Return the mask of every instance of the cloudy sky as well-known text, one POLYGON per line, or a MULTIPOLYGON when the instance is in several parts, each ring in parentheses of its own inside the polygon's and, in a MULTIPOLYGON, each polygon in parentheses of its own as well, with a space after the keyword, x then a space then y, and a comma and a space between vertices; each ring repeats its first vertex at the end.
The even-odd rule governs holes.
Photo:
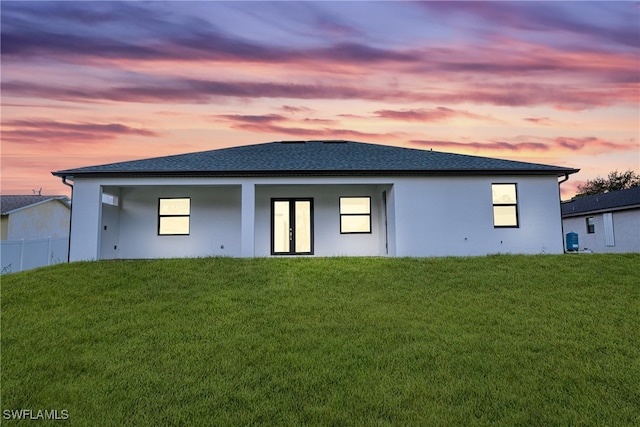
POLYGON ((579 183, 614 170, 640 172, 640 5, 637 1, 568 2, 399 2, 123 2, 13 2, 1 1, 2 110, 2 194, 27 194, 42 187, 44 194, 68 194, 68 189, 49 173, 54 170, 287 139, 342 139, 501 158, 581 168, 563 187, 563 198, 570 197, 579 183))

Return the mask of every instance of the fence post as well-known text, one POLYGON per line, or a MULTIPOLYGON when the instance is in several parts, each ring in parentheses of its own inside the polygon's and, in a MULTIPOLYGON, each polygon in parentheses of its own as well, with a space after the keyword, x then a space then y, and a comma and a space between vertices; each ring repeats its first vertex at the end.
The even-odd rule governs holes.
POLYGON ((47 266, 50 266, 51 264, 52 253, 51 252, 51 247, 52 239, 50 235, 48 238, 48 242, 47 259, 47 266))
POLYGON ((20 260, 19 271, 23 271, 23 266, 24 252, 25 238, 21 239, 21 245, 20 256, 20 260))

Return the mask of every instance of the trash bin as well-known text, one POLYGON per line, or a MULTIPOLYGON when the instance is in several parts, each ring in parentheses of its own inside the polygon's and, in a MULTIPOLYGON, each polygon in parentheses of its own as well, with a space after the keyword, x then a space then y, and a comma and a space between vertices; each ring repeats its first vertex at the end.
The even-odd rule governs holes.
POLYGON ((567 251, 578 251, 579 249, 578 234, 574 232, 570 232, 566 234, 566 247, 567 251))

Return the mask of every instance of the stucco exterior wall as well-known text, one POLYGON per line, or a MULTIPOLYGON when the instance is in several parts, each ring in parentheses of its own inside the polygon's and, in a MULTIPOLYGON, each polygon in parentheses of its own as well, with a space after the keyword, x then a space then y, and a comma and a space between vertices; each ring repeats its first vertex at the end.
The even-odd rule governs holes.
POLYGON ((399 178, 394 184, 395 200, 395 216, 397 256, 418 256, 481 255, 499 253, 537 254, 542 253, 562 253, 563 249, 560 216, 559 188, 555 177, 504 177, 455 177, 399 178), (519 228, 494 228, 491 183, 517 183, 519 228))
POLYGON ((9 215, 3 216, 3 238, 6 234, 6 240, 36 239, 52 237, 61 237, 68 236, 69 230, 69 221, 70 209, 58 200, 52 200, 23 208, 10 213, 9 215), (4 230, 5 226, 5 217, 8 217, 6 221, 6 231, 4 230))
MULTIPOLYGON (((240 200, 241 194, 239 185, 224 187, 207 186, 197 187, 168 186, 144 188, 123 188, 120 194, 118 240, 112 241, 117 247, 116 256, 120 258, 148 258, 214 256, 240 256, 240 230, 241 210, 240 200), (158 198, 189 197, 191 201, 190 234, 182 236, 158 235, 158 198)), ((113 210, 111 205, 107 210, 113 210)))
POLYGON ((314 198, 314 256, 417 256, 480 255, 496 253, 562 253, 563 247, 558 183, 555 176, 470 177, 343 177, 311 178, 141 178, 83 179, 76 182, 74 188, 71 260, 114 258, 143 258, 209 256, 271 256, 271 198, 314 198), (190 236, 158 236, 158 199, 162 197, 191 197, 190 236), (368 234, 340 234, 339 200, 341 196, 371 196, 371 214, 372 232, 368 234), (519 228, 494 228, 491 183, 517 183, 519 228), (119 196, 118 207, 101 203, 102 190, 119 196), (383 192, 387 202, 385 211, 383 192))
POLYGON ((271 198, 313 198, 314 206, 314 256, 379 256, 386 255, 384 243, 384 229, 383 214, 381 210, 382 192, 385 186, 368 184, 330 185, 258 185, 256 191, 256 245, 255 256, 271 256, 271 198), (340 222, 339 199, 346 196, 371 197, 371 234, 340 234, 340 222))
POLYGON ((606 246, 604 230, 604 213, 600 213, 564 218, 563 221, 564 233, 574 232, 578 234, 578 241, 580 250, 588 249, 596 253, 611 253, 640 252, 640 209, 631 209, 612 212, 614 239, 614 246, 606 246), (587 233, 586 220, 587 217, 594 217, 594 233, 591 234, 587 233))

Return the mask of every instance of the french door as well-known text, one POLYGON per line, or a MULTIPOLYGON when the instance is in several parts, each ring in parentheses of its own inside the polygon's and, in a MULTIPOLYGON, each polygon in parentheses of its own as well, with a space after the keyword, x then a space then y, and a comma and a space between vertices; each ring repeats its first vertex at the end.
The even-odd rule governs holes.
POLYGON ((313 199, 309 198, 288 198, 286 199, 272 199, 271 204, 271 251, 272 255, 292 255, 313 254, 313 199))

